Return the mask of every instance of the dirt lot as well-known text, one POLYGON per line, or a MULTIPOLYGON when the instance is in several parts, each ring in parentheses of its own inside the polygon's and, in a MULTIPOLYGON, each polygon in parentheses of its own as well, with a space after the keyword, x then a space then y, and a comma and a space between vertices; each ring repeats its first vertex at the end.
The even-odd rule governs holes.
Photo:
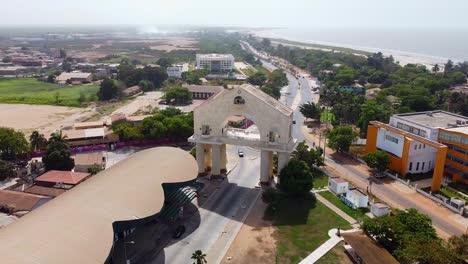
POLYGON ((13 104, 0 104, 0 126, 10 127, 24 132, 28 136, 32 131, 37 129, 47 137, 53 130, 72 125, 75 121, 84 115, 86 115, 91 109, 76 108, 59 106, 37 105, 13 104))
POLYGON ((264 211, 267 205, 260 199, 258 199, 254 207, 226 254, 224 260, 220 263, 229 264, 234 263, 238 264, 249 263, 254 263, 258 264, 265 263, 275 263, 276 242, 273 235, 275 229, 270 222, 263 220, 264 211))

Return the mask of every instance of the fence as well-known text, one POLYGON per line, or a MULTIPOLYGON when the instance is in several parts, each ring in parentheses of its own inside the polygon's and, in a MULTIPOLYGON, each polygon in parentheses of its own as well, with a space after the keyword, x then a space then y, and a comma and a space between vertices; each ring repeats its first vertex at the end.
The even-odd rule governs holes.
POLYGON ((434 201, 441 205, 442 205, 451 210, 463 216, 464 208, 462 208, 458 209, 443 201, 429 193, 426 192, 421 189, 417 188, 416 191, 421 194, 434 201))

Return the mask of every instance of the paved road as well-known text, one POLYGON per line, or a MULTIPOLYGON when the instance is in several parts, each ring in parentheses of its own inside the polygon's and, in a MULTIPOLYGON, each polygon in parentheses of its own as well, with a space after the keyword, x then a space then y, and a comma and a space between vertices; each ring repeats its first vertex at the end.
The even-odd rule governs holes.
MULTIPOLYGON (((460 235, 467 231, 468 227, 464 227, 460 224, 454 224, 447 216, 452 215, 455 213, 449 212, 445 215, 436 212, 435 208, 426 205, 433 203, 433 202, 425 198, 417 200, 427 204, 423 206, 410 198, 410 197, 404 195, 378 180, 372 186, 372 193, 389 204, 401 208, 415 208, 431 217, 434 226, 443 232, 449 235, 460 235)), ((335 169, 340 172, 339 176, 346 178, 352 182, 359 183, 361 188, 366 188, 369 183, 369 174, 356 169, 355 165, 343 163, 337 163, 331 155, 326 153, 326 165, 335 169)), ((299 78, 298 82, 301 84, 300 95, 300 104, 310 101, 318 101, 318 94, 313 94, 311 91, 310 82, 307 81, 307 78, 299 78)), ((304 119, 298 108, 294 108, 294 118, 296 122, 295 126, 293 128, 293 135, 300 141, 305 140, 312 146, 312 142, 307 140, 302 133, 302 126, 304 119)), ((298 86, 290 85, 293 89, 298 86)), ((295 91, 290 91, 292 95, 295 91)))
MULTIPOLYGON (((199 210, 200 215, 194 215, 186 224, 188 236, 164 249, 164 254, 161 255, 151 263, 191 263, 190 258, 193 252, 199 249, 203 251, 207 256, 208 263, 217 263, 224 255, 232 241, 235 237, 245 218, 249 209, 256 197, 258 197, 260 190, 254 188, 259 180, 260 161, 259 152, 251 150, 247 148, 242 148, 245 154, 244 158, 239 158, 238 164, 231 172, 226 181, 203 205, 199 210)), ((228 146, 229 156, 237 155, 237 147, 233 146, 228 146)))

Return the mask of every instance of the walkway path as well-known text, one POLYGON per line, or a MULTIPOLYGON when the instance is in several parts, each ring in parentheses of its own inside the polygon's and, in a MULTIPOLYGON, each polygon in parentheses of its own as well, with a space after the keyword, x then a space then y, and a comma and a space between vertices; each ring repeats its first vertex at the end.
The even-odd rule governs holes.
MULTIPOLYGON (((340 236, 337 236, 337 229, 332 229, 327 233, 330 237, 330 239, 328 240, 299 263, 300 264, 312 264, 316 262, 330 250, 334 247, 341 241, 344 239, 340 236)), ((350 229, 352 230, 340 231, 342 233, 355 232, 359 230, 360 229, 350 229)))
POLYGON ((358 225, 358 221, 350 216, 340 209, 323 197, 318 193, 315 193, 316 198, 325 205, 336 213, 341 217, 351 224, 352 226, 356 228, 358 225))

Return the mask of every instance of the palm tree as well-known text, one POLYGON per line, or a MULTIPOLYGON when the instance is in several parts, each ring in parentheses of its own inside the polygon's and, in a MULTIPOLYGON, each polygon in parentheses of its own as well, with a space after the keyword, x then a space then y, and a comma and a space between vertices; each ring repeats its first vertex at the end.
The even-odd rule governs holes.
POLYGON ((52 133, 49 139, 49 141, 60 142, 65 142, 65 140, 66 136, 63 136, 61 129, 60 131, 55 131, 57 132, 52 133))
POLYGON ((205 254, 200 250, 196 250, 192 255, 191 259, 193 260, 193 264, 203 264, 207 263, 206 259, 206 254, 205 254))
POLYGON ((41 134, 37 131, 33 131, 29 138, 30 140, 31 149, 34 151, 45 148, 47 145, 47 141, 43 134, 41 134))
POLYGON ((435 73, 439 72, 440 69, 438 64, 435 64, 433 68, 432 67, 432 72, 435 73))

